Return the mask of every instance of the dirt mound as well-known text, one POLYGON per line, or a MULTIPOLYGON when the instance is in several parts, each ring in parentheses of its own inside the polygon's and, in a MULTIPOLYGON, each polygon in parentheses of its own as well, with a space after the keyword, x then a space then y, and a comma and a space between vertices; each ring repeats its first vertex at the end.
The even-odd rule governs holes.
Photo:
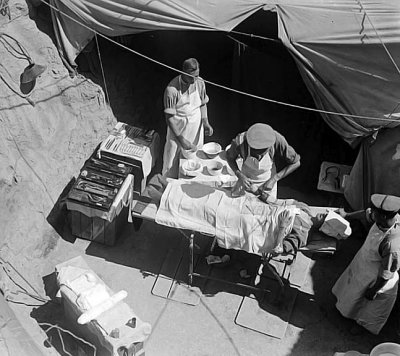
POLYGON ((108 133, 117 122, 105 101, 104 93, 100 87, 81 75, 71 77, 62 62, 52 38, 52 29, 50 23, 41 21, 37 18, 31 19, 33 12, 26 3, 10 1, 10 17, 0 15, 0 77, 1 81, 0 90, 0 197, 0 225, 2 229, 0 236, 0 256, 18 266, 27 273, 32 282, 42 274, 38 270, 47 256, 59 245, 60 237, 51 224, 49 216, 57 207, 57 202, 70 181, 76 176, 85 159, 91 154, 97 145, 108 133), (46 70, 38 79, 34 88, 29 95, 23 94, 24 88, 20 86, 20 75, 29 63, 21 53, 20 44, 34 62, 47 66, 46 70))

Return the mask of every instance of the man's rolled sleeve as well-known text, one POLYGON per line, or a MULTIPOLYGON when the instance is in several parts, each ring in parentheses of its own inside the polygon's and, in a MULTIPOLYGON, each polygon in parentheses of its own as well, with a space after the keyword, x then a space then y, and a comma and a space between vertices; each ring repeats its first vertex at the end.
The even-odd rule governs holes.
POLYGON ((394 274, 399 268, 399 254, 398 243, 387 242, 383 241, 380 247, 380 253, 382 258, 380 271, 380 275, 383 279, 388 280, 392 278, 394 274))
POLYGON ((175 87, 168 87, 165 89, 163 101, 164 103, 164 113, 166 114, 175 115, 176 113, 176 106, 178 99, 178 93, 175 87))
POLYGON ((282 135, 275 131, 276 135, 275 150, 279 153, 282 158, 289 164, 293 164, 299 161, 300 161, 300 155, 295 151, 293 147, 289 145, 286 139, 282 135))
POLYGON ((204 81, 200 78, 198 78, 196 84, 197 82, 198 89, 200 96, 201 101, 201 105, 205 105, 209 102, 209 98, 206 92, 206 89, 204 81))
POLYGON ((206 105, 209 101, 209 97, 206 95, 203 97, 201 97, 201 105, 206 105))
POLYGON ((245 156, 244 158, 243 153, 244 149, 243 149, 245 133, 241 133, 236 136, 236 137, 232 139, 228 153, 230 157, 235 159, 240 156, 241 158, 245 159, 245 156))

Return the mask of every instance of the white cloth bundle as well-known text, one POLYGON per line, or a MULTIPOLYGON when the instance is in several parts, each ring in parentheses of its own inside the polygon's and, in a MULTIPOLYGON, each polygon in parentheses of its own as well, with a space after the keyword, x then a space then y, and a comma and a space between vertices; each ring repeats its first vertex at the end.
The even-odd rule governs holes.
POLYGON ((319 230, 327 235, 335 238, 339 240, 345 239, 351 235, 352 231, 349 222, 342 217, 338 214, 331 210, 326 217, 322 225, 319 230))

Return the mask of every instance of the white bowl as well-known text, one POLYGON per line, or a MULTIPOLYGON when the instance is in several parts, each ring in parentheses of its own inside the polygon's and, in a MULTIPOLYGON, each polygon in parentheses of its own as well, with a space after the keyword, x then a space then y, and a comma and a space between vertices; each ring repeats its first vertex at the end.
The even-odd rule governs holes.
POLYGON ((181 149, 182 154, 184 158, 189 159, 193 159, 197 157, 197 150, 187 150, 181 149))
POLYGON ((198 175, 198 174, 202 172, 202 168, 203 168, 200 162, 190 159, 189 159, 183 163, 182 168, 183 173, 188 176, 194 177, 198 175))
POLYGON ((209 174, 213 176, 215 176, 221 174, 222 170, 224 166, 221 162, 216 161, 212 161, 214 162, 207 163, 206 168, 209 174))
POLYGON ((371 356, 400 356, 400 345, 395 343, 385 342, 387 343, 382 343, 377 345, 371 350, 370 355, 371 356))
POLYGON ((202 148, 203 152, 210 158, 214 158, 215 157, 220 153, 222 149, 221 145, 215 142, 210 142, 205 144, 204 144, 202 148))

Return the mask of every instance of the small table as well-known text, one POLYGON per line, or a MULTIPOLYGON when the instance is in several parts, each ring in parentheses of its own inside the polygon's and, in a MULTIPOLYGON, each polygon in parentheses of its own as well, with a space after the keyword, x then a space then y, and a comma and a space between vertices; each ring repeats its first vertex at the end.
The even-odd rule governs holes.
POLYGON ((339 193, 343 194, 346 182, 349 177, 352 167, 347 165, 339 164, 325 161, 321 164, 318 183, 317 189, 335 193, 339 193))
POLYGON ((134 170, 133 174, 135 175, 134 190, 140 193, 145 189, 147 179, 157 160, 159 155, 160 138, 157 132, 153 130, 147 130, 143 128, 135 127, 119 121, 114 128, 112 133, 101 143, 97 153, 98 157, 103 156, 113 161, 131 166, 134 170))
POLYGON ((202 150, 198 150, 194 159, 202 164, 203 169, 198 175, 194 177, 190 177, 184 174, 182 168, 184 162, 188 160, 185 158, 181 158, 179 164, 179 172, 178 179, 188 180, 196 182, 215 187, 231 187, 237 182, 237 177, 229 166, 226 157, 226 152, 224 151, 220 152, 217 156, 213 158, 209 158, 202 150), (221 174, 214 176, 209 174, 206 167, 206 166, 212 162, 221 162, 224 166, 221 174))

